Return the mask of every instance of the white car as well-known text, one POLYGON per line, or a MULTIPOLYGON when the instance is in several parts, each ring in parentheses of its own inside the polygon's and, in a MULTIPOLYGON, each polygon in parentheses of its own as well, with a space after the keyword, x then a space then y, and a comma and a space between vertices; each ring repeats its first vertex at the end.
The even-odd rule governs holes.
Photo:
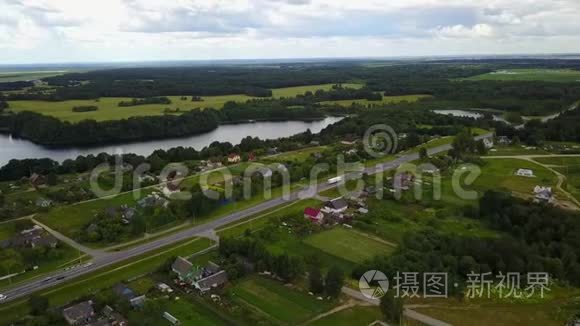
POLYGON ((7 297, 6 295, 2 294, 0 294, 0 301, 4 301, 7 297))

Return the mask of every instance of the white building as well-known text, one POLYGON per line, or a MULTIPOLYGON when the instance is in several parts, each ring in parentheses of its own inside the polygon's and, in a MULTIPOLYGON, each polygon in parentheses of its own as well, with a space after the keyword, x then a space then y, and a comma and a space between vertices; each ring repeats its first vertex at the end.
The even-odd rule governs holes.
POLYGON ((534 174, 532 170, 528 169, 519 169, 516 171, 516 175, 526 177, 534 177, 534 174))

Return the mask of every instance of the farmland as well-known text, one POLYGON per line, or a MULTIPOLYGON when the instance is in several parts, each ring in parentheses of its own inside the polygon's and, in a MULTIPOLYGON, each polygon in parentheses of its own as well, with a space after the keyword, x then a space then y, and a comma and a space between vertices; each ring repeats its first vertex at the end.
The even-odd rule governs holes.
POLYGON ((578 200, 580 200, 580 157, 535 157, 534 160, 547 165, 566 176, 566 181, 564 185, 565 189, 569 192, 578 200))
MULTIPOLYGON (((171 104, 146 104, 127 107, 118 107, 120 101, 131 101, 131 98, 123 97, 103 97, 98 99, 84 100, 49 101, 27 100, 9 101, 10 109, 15 112, 30 111, 52 116, 65 121, 74 122, 89 119, 100 121, 127 119, 136 116, 157 116, 166 114, 166 109, 173 114, 177 114, 199 108, 203 109, 208 108, 221 109, 225 103, 232 101, 237 102, 244 102, 254 98, 249 96, 240 94, 232 95, 208 96, 201 97, 203 101, 191 101, 191 95, 186 99, 182 99, 182 96, 167 96, 171 100, 171 104), (94 106, 98 107, 98 111, 80 112, 73 112, 72 108, 81 106, 94 106)), ((329 90, 334 84, 321 84, 315 85, 273 89, 273 97, 293 97, 308 91, 315 91, 319 89, 329 90)), ((344 86, 351 87, 360 87, 362 84, 344 84, 344 86)))
POLYGON ((330 309, 330 304, 323 301, 319 301, 314 297, 290 288, 284 286, 280 283, 269 279, 257 277, 251 277, 239 283, 231 290, 229 294, 234 300, 247 307, 251 310, 255 310, 263 314, 274 323, 291 324, 295 324, 303 322, 316 315, 330 309))
POLYGON ((357 263, 359 263, 378 255, 386 256, 393 252, 394 247, 388 244, 372 238, 367 235, 349 229, 337 227, 331 230, 319 233, 311 236, 305 239, 305 243, 310 245, 332 255, 357 263))
POLYGON ((568 69, 507 69, 468 78, 465 80, 478 81, 486 80, 507 81, 535 81, 558 82, 580 82, 580 71, 568 69))
POLYGON ((486 163, 482 168, 481 176, 476 180, 475 185, 483 189, 503 189, 522 194, 530 195, 533 189, 536 185, 549 186, 555 186, 557 179, 556 175, 542 166, 529 161, 518 159, 486 159, 486 163), (514 175, 518 169, 530 169, 534 171, 535 177, 525 177, 514 175))

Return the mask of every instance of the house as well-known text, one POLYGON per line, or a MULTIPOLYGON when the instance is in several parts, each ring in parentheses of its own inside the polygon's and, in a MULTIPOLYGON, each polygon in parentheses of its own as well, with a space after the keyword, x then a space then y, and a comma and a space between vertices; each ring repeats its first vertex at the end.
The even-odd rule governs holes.
POLYGON ((553 195, 552 188, 550 187, 537 186, 533 189, 535 201, 540 202, 552 202, 553 200, 553 195))
POLYGON ((11 239, 5 240, 0 243, 0 247, 5 248, 31 248, 46 247, 55 248, 58 244, 58 240, 53 236, 47 232, 41 227, 35 224, 33 228, 22 231, 11 239))
POLYGON ((331 213, 336 214, 344 212, 348 207, 348 205, 346 201, 345 201, 343 197, 339 197, 331 200, 325 203, 324 207, 321 212, 327 213, 331 213))
POLYGON ((242 160, 241 159, 240 155, 235 153, 230 153, 232 154, 229 154, 227 159, 228 163, 238 163, 242 160))
POLYGON ((85 325, 89 323, 94 318, 95 314, 93 307, 93 302, 89 300, 90 301, 85 301, 69 307, 64 309, 62 313, 64 318, 69 325, 77 326, 78 325, 85 325))
POLYGON ((156 286, 156 287, 160 292, 165 293, 172 293, 173 291, 173 289, 168 285, 164 283, 158 283, 156 286))
POLYGON ((203 293, 221 285, 226 283, 228 280, 227 273, 219 267, 220 266, 210 261, 206 266, 194 268, 190 262, 179 256, 172 265, 172 269, 178 276, 181 281, 194 287, 203 293))
POLYGON ((248 154, 248 161, 255 161, 257 159, 256 155, 252 152, 248 154))
POLYGON ((179 279, 183 282, 187 282, 190 278, 193 271, 193 267, 192 263, 182 257, 177 257, 175 261, 173 263, 171 267, 172 271, 176 273, 177 274, 179 279))
MULTIPOLYGON (((112 326, 126 326, 128 325, 128 321, 124 318, 124 316, 119 313, 114 311, 114 309, 107 305, 103 308, 102 313, 104 319, 99 320, 100 323, 101 321, 101 325, 112 326)), ((94 323, 90 325, 93 326, 98 325, 97 323, 94 323)))
POLYGON ((355 155, 359 152, 355 149, 351 149, 347 151, 346 150, 345 154, 350 156, 355 155))
POLYGON ((306 207, 304 211, 304 217, 310 219, 312 222, 317 223, 321 223, 324 217, 324 215, 321 211, 321 210, 309 207, 306 207))
POLYGON ((354 146, 356 144, 356 140, 352 141, 350 141, 344 140, 340 142, 342 145, 349 146, 354 146))
POLYGON ((412 173, 408 172, 404 172, 396 175, 395 176, 393 180, 394 184, 393 185, 395 189, 406 190, 408 190, 415 180, 415 177, 412 173))
POLYGON ((173 325, 180 325, 181 323, 180 321, 169 313, 168 312, 164 312, 163 315, 163 317, 167 320, 173 325))
POLYGON ((498 139, 497 140, 498 144, 503 145, 507 145, 511 144, 511 140, 506 136, 500 136, 496 138, 498 139))
POLYGON ((266 152, 269 154, 267 155, 274 155, 278 153, 278 148, 276 147, 270 147, 272 148, 268 148, 266 152))
POLYGON ((489 149, 494 147, 494 144, 493 139, 489 138, 485 138, 483 139, 483 143, 485 147, 485 148, 489 149))
POLYGON ((154 192, 138 201, 137 204, 141 207, 143 208, 148 207, 166 207, 169 205, 169 201, 156 192, 154 192))
POLYGON ((46 177, 38 174, 37 173, 33 173, 28 179, 31 185, 35 187, 42 185, 46 183, 46 177))
POLYGON ((532 170, 528 169, 523 169, 521 168, 516 171, 516 175, 526 177, 534 177, 534 174, 532 170))
POLYGON ((38 198, 35 202, 35 204, 37 207, 46 208, 50 207, 52 205, 52 201, 44 198, 38 198))
POLYGON ((136 295, 134 291, 125 285, 121 283, 119 283, 113 287, 113 293, 115 293, 118 297, 126 299, 131 305, 133 307, 142 307, 144 304, 146 298, 145 295, 139 296, 136 295))

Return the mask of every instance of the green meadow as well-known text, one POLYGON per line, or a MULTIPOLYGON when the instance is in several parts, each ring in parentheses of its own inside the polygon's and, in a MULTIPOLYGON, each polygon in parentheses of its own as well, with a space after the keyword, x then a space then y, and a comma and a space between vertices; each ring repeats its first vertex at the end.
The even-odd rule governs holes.
POLYGON ((536 81, 559 82, 580 82, 580 71, 568 69, 507 69, 467 78, 464 80, 478 81, 487 80, 510 81, 536 81))
POLYGON ((273 280, 259 277, 250 277, 237 284, 229 293, 230 297, 235 301, 251 310, 263 315, 274 324, 297 324, 304 322, 317 315, 331 308, 331 304, 326 301, 318 301, 315 297, 291 288, 285 286, 281 283, 273 280))
POLYGON ((324 231, 313 235, 304 240, 306 244, 319 249, 327 253, 355 263, 361 263, 378 255, 383 256, 389 256, 395 249, 395 247, 358 232, 339 226, 328 231, 324 231))
MULTIPOLYGON (((208 108, 221 109, 225 103, 232 101, 237 102, 243 102, 255 98, 242 94, 236 94, 232 95, 210 96, 202 97, 203 101, 192 102, 190 96, 183 100, 180 96, 166 96, 171 99, 171 104, 149 104, 125 107, 119 107, 118 103, 122 101, 130 101, 132 98, 122 97, 103 97, 98 99, 84 100, 49 101, 27 100, 9 102, 10 108, 13 112, 30 111, 52 116, 65 121, 76 122, 88 119, 99 121, 116 120, 126 119, 136 116, 157 116, 166 114, 165 110, 169 109, 173 114, 177 114, 195 109, 203 109, 208 108), (73 112, 72 108, 76 106, 98 106, 98 111, 80 112, 73 112), (177 110, 178 108, 180 112, 172 112, 177 110)), ((320 89, 327 90, 331 89, 334 84, 322 84, 315 85, 292 87, 273 89, 273 97, 277 98, 282 97, 292 97, 303 94, 307 91, 315 91, 320 89)), ((355 88, 362 87, 362 84, 343 84, 343 86, 355 88)))

